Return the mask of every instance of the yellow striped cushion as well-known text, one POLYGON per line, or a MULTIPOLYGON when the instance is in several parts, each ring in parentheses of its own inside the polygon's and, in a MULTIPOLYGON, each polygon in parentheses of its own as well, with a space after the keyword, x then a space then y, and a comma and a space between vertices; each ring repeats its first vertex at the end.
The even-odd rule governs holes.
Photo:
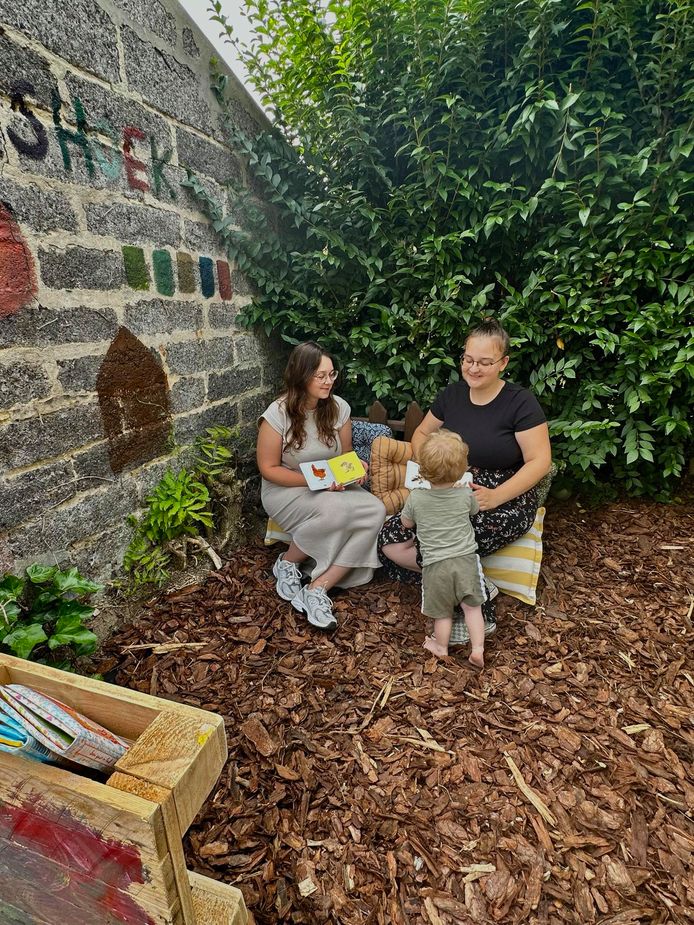
POLYGON ((485 575, 503 592, 528 604, 535 605, 537 585, 542 559, 542 533, 545 507, 538 509, 533 527, 520 539, 481 559, 485 575))
POLYGON ((291 536, 282 529, 280 525, 270 518, 268 518, 264 543, 267 547, 273 545, 277 542, 284 542, 288 544, 291 542, 291 536))

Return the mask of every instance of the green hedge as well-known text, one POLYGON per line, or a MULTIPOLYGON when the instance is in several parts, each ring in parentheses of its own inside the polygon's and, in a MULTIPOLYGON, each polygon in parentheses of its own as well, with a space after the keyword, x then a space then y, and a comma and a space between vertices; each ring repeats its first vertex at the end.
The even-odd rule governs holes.
MULTIPOLYGON (((456 370, 467 326, 484 314, 495 313, 510 331, 514 347, 509 376, 533 387, 551 420, 554 452, 567 477, 581 481, 618 480, 631 491, 665 497, 682 471, 692 434, 686 408, 691 405, 694 357, 690 328, 694 298, 693 168, 694 80, 691 73, 694 23, 690 2, 450 0, 355 0, 322 4, 305 0, 245 0, 255 39, 241 50, 258 91, 275 114, 273 130, 252 138, 227 125, 234 143, 243 149, 259 198, 237 189, 233 215, 227 218, 191 177, 239 267, 256 283, 257 296, 242 316, 246 324, 277 332, 290 344, 314 337, 340 356, 349 380, 343 391, 359 411, 376 395, 394 412, 415 398, 425 407, 456 370)), ((223 100, 226 80, 217 73, 213 87, 223 100)), ((215 2, 212 16, 230 32, 215 2)))

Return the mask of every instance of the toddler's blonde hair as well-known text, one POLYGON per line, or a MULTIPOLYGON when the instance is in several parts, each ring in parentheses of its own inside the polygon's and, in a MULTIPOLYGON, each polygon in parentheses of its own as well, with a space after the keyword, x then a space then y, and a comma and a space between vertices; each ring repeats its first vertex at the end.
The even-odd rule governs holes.
POLYGON ((439 484, 457 481, 467 469, 468 459, 468 447, 458 434, 442 428, 427 437, 420 450, 419 454, 420 476, 433 484, 439 484))

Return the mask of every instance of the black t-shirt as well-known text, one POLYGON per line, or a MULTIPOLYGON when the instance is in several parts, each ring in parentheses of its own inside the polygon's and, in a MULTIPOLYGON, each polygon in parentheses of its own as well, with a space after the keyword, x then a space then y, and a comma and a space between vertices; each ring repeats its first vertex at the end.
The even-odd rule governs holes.
POLYGON ((469 387, 465 381, 459 381, 451 384, 438 395, 432 404, 431 411, 436 418, 442 421, 445 428, 459 434, 469 447, 469 465, 484 469, 503 469, 520 467, 523 462, 522 453, 514 433, 530 429, 545 422, 546 418, 538 401, 528 389, 508 381, 497 396, 488 404, 479 406, 472 403, 469 396, 469 387))

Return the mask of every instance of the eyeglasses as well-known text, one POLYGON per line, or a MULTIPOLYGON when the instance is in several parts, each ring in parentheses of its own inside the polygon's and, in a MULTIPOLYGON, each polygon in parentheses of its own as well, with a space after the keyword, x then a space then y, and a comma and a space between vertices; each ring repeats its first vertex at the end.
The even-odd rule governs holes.
POLYGON ((471 367, 476 365, 482 368, 488 368, 494 365, 504 359, 503 355, 494 361, 488 358, 484 358, 480 360, 476 360, 466 354, 461 356, 460 361, 464 367, 471 367))
POLYGON ((311 377, 321 383, 325 383, 326 381, 335 382, 338 376, 338 370, 333 370, 328 373, 323 372, 315 374, 311 377))

